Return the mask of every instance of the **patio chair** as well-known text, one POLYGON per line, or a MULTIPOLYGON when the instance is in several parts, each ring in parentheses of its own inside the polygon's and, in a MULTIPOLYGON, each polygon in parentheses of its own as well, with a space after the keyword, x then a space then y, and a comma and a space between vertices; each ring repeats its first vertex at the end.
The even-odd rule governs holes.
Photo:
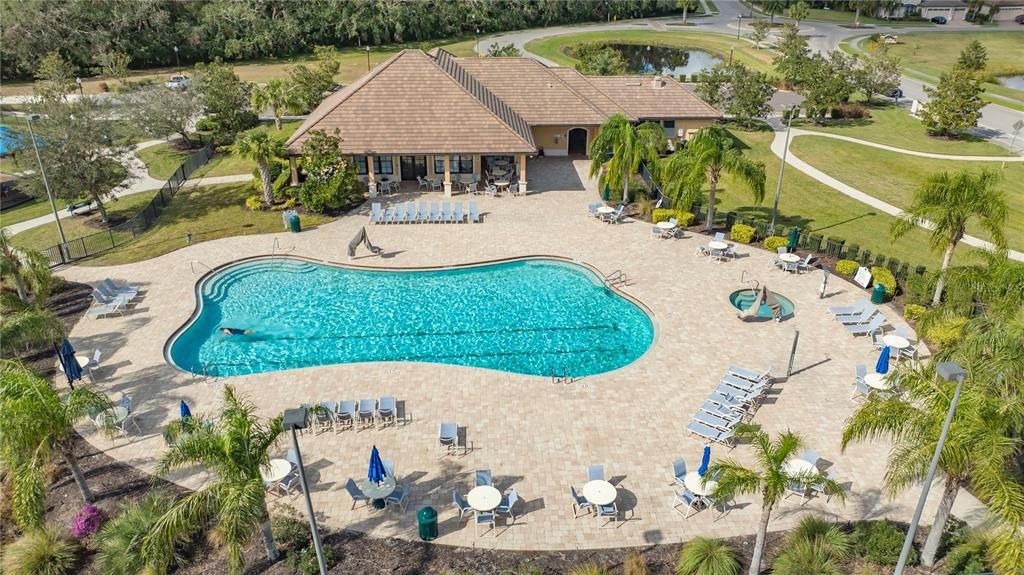
POLYGON ((453 497, 453 504, 459 512, 460 520, 464 518, 466 514, 471 514, 474 510, 462 497, 457 490, 453 489, 452 493, 453 497))
POLYGON ((108 277, 102 280, 101 283, 110 293, 134 297, 139 293, 138 287, 128 286, 119 287, 108 277))
POLYGON ((339 401, 336 416, 336 429, 342 429, 346 427, 353 428, 357 413, 356 401, 348 400, 339 401))
POLYGON ((867 386, 865 382, 859 379, 856 383, 855 390, 852 398, 862 397, 867 398, 871 392, 871 388, 867 386))
POLYGON ((385 506, 392 504, 398 505, 401 511, 404 512, 407 505, 407 500, 410 490, 409 485, 399 484, 392 493, 385 498, 385 506))
POLYGON ((779 256, 788 253, 788 248, 784 246, 777 247, 777 254, 772 258, 771 265, 773 267, 783 267, 784 263, 779 256))
POLYGON ((469 210, 468 221, 471 223, 480 223, 480 218, 479 213, 477 205, 475 201, 469 201, 469 210))
MULTIPOLYGON (((810 490, 814 493, 819 494, 825 494, 824 486, 819 483, 817 483, 810 486, 810 490)), ((834 482, 835 480, 835 467, 831 467, 827 474, 827 479, 834 482)), ((830 502, 832 494, 826 494, 826 503, 830 502)))
POLYGON ((452 213, 454 223, 464 223, 463 206, 461 202, 456 202, 453 207, 453 215, 452 213))
POLYGON ((431 202, 430 220, 429 218, 430 223, 437 223, 441 221, 440 216, 439 210, 439 206, 437 202, 431 202))
POLYGON ((475 181, 465 184, 465 192, 469 194, 474 194, 474 195, 479 193, 478 187, 478 183, 475 181))
POLYGON ((686 473, 686 465, 684 459, 678 459, 672 462, 673 477, 675 484, 684 485, 684 480, 686 473))
POLYGON ((834 306, 828 308, 828 312, 836 316, 847 315, 859 315, 871 302, 865 298, 861 299, 852 306, 834 306))
POLYGON ((804 260, 797 263, 798 272, 808 272, 812 269, 810 263, 814 256, 814 253, 808 253, 804 260))
POLYGON ((714 234, 713 241, 724 241, 725 239, 725 234, 722 232, 718 232, 714 234))
POLYGON ((880 350, 888 346, 884 342, 882 333, 879 331, 875 331, 870 334, 873 349, 880 350))
POLYGON ((371 212, 370 219, 371 223, 378 224, 383 223, 383 215, 381 209, 381 205, 378 201, 371 204, 371 212))
POLYGON ((710 401, 707 401, 701 406, 700 411, 723 419, 727 421, 732 425, 740 423, 743 417, 742 415, 729 408, 710 401))
POLYGON ((719 443, 732 448, 732 438, 735 430, 722 430, 711 427, 697 421, 691 421, 687 426, 687 430, 692 434, 696 435, 711 442, 719 443))
POLYGON ((651 239, 663 239, 665 230, 657 226, 652 226, 651 239))
POLYGON ((426 190, 430 189, 430 182, 426 180, 421 176, 417 175, 416 177, 418 185, 418 190, 426 190))
POLYGON ((799 457, 801 460, 806 461, 817 467, 818 461, 822 458, 813 450, 808 448, 804 448, 799 457))
POLYGON ((706 257, 710 256, 710 252, 707 248, 707 247, 702 245, 698 245, 695 250, 697 255, 706 257))
POLYGON ((915 359, 921 344, 917 343, 901 349, 899 351, 899 357, 907 359, 915 359))
POLYGON ((496 527, 494 512, 486 512, 474 511, 474 515, 475 533, 478 538, 480 535, 479 529, 481 525, 490 525, 490 531, 494 531, 496 527))
POLYGON ((395 209, 389 206, 385 210, 384 215, 382 219, 382 223, 390 224, 395 222, 395 209))
POLYGON ((337 408, 336 402, 332 401, 326 401, 318 404, 313 412, 315 433, 319 433, 328 428, 335 430, 335 415, 337 408))
POLYGON ((364 428, 373 426, 376 409, 376 399, 361 399, 359 402, 358 414, 358 419, 364 428))
POLYGON ((801 498, 801 506, 807 501, 807 486, 801 482, 793 481, 787 482, 785 499, 792 495, 799 495, 801 498))
POLYGON ((458 427, 456 423, 452 422, 440 422, 438 438, 440 447, 445 447, 451 453, 457 446, 457 439, 458 427))
POLYGON ((517 491, 514 487, 507 496, 503 497, 501 502, 498 507, 494 511, 495 514, 507 514, 514 524, 516 518, 514 514, 513 509, 519 498, 517 491))
POLYGON ((593 464, 588 467, 588 481, 600 480, 604 480, 605 475, 604 470, 603 464, 593 464))
POLYGON ((737 256, 736 249, 737 244, 733 243, 728 243, 726 249, 721 256, 727 257, 734 260, 737 256))
POLYGON ((418 217, 415 202, 411 201, 406 203, 406 221, 409 223, 415 223, 418 217))
POLYGON ((782 269, 786 272, 795 273, 799 273, 799 262, 783 262, 784 265, 782 269))
POLYGON ((619 512, 616 503, 614 501, 609 505, 600 505, 596 506, 596 516, 599 518, 606 518, 609 520, 601 527, 605 527, 614 522, 617 523, 619 519, 619 512))
POLYGON ((607 223, 611 224, 615 223, 619 223, 623 220, 624 206, 620 205, 615 211, 605 217, 604 220, 607 223))
POLYGON ((434 178, 431 182, 431 191, 442 191, 444 188, 444 183, 443 179, 439 178, 434 178))
POLYGON ((397 423, 396 412, 396 398, 393 396, 380 397, 378 404, 377 415, 381 423, 385 425, 389 421, 392 423, 397 423))
POLYGON ((586 510, 589 514, 593 509, 593 505, 585 498, 578 494, 575 490, 574 486, 570 486, 570 488, 574 518, 578 518, 581 511, 586 510))
POLYGON ((685 487, 681 490, 676 492, 673 501, 672 509, 684 516, 684 519, 689 517, 692 510, 695 504, 699 504, 699 499, 685 487), (684 505, 686 506, 686 511, 685 513, 678 508, 684 505))
POLYGON ((387 475, 388 476, 397 479, 397 476, 395 470, 396 468, 394 460, 382 460, 382 465, 387 475))
POLYGON ((595 217, 599 217, 599 212, 596 210, 600 207, 601 203, 599 202, 592 202, 587 205, 587 209, 590 216, 595 217))
POLYGON ((406 219, 405 208, 405 204, 401 203, 397 203, 394 208, 395 209, 394 216, 394 223, 405 223, 406 219))
POLYGON ((894 327, 892 334, 910 340, 915 339, 908 329, 902 326, 894 327))
POLYGON ((126 306, 131 302, 133 296, 115 294, 108 291, 106 287, 99 283, 94 289, 96 293, 100 294, 106 301, 103 303, 116 302, 120 302, 126 306))
POLYGON ((855 369, 856 377, 854 382, 859 382, 863 383, 865 381, 865 377, 867 373, 866 366, 863 364, 858 364, 855 369))
POLYGON ((416 222, 418 223, 429 222, 429 216, 428 205, 426 201, 420 201, 418 209, 416 222))
POLYGON ((759 371, 736 366, 730 366, 728 369, 728 373, 737 377, 754 382, 762 382, 770 380, 770 368, 759 371))
POLYGON ((299 473, 296 469, 283 478, 278 484, 278 487, 283 491, 285 495, 290 495, 293 490, 297 489, 301 491, 301 482, 299 473))
POLYGON ((870 334, 881 328, 887 321, 884 315, 878 313, 868 324, 849 325, 845 325, 846 330, 853 335, 861 335, 870 334))
POLYGON ((443 202, 441 210, 441 223, 449 223, 452 221, 451 210, 451 206, 450 202, 443 202))
POLYGON ((492 477, 490 469, 480 469, 475 472, 475 486, 492 486, 492 477))
POLYGON ((500 195, 498 188, 492 183, 488 183, 484 189, 484 194, 487 196, 496 197, 500 195))
POLYGON ((348 478, 345 487, 346 492, 348 493, 352 500, 352 505, 351 509, 355 509, 358 502, 363 502, 366 507, 370 506, 371 499, 362 493, 360 489, 357 486, 353 479, 348 478))
POLYGON ((732 421, 726 419, 703 411, 696 411, 691 420, 710 427, 725 430, 729 430, 734 428, 736 424, 732 421))
POLYGON ((388 188, 391 193, 401 193, 401 182, 398 180, 392 180, 387 183, 388 188))
POLYGON ((841 323, 848 325, 860 324, 868 322, 878 311, 876 306, 873 304, 869 304, 861 313, 854 315, 850 315, 836 316, 836 319, 841 323))

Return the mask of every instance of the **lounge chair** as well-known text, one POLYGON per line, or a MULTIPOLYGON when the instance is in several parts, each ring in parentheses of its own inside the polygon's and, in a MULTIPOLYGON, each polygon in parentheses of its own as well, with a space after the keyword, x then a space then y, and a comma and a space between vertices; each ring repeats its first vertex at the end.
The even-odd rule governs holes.
POLYGON ((745 404, 752 404, 758 401, 765 391, 766 387, 762 387, 749 391, 743 391, 733 387, 723 384, 719 384, 712 393, 729 398, 731 400, 737 400, 745 404))
POLYGON ((497 514, 507 514, 514 524, 515 521, 515 516, 513 510, 514 507, 519 498, 517 491, 514 487, 507 496, 503 497, 498 507, 493 512, 497 514))
POLYGON ((114 294, 125 295, 129 295, 133 297, 139 293, 139 288, 136 286, 117 286, 109 277, 102 280, 101 284, 106 287, 108 291, 114 294))
POLYGON ((426 190, 430 189, 430 182, 421 177, 422 176, 417 175, 416 177, 418 185, 418 190, 426 190))
POLYGON ((731 426, 741 422, 743 416, 730 408, 707 400, 700 408, 701 411, 726 420, 731 426))
POLYGON ((854 335, 861 335, 870 334, 881 328, 887 321, 884 315, 878 313, 868 324, 848 325, 844 325, 844 326, 848 332, 854 335))
POLYGON ((387 396, 379 398, 377 414, 381 423, 384 424, 389 421, 393 423, 397 423, 396 410, 396 398, 393 396, 387 396))
POLYGON ((583 497, 576 492, 574 486, 570 486, 570 488, 574 518, 578 518, 580 513, 586 509, 588 513, 592 511, 593 505, 584 497, 583 497))
POLYGON ((697 421, 692 421, 687 425, 687 430, 691 433, 712 442, 719 443, 731 447, 734 430, 722 430, 714 428, 697 421))
POLYGON ((95 301, 86 312, 86 315, 96 317, 115 314, 115 313, 123 315, 123 306, 115 304, 102 304, 95 301))
POLYGON ((836 316, 837 320, 844 324, 851 325, 868 322, 878 310, 874 304, 870 304, 858 314, 854 315, 848 315, 836 316))
POLYGON ((858 364, 855 369, 856 376, 855 381, 858 382, 864 382, 867 372, 865 364, 858 364))
POLYGON ((373 426, 374 424, 374 418, 376 410, 376 399, 363 399, 359 401, 358 416, 359 421, 364 427, 373 426))
POLYGON ((813 259, 814 255, 813 253, 808 253, 805 259, 797 264, 798 272, 806 272, 812 269, 810 265, 811 260, 813 259))
POLYGON ((439 427, 439 432, 438 437, 440 446, 445 448, 450 452, 454 450, 457 446, 457 441, 458 427, 456 423, 452 422, 442 422, 439 427))
POLYGON ((430 217, 428 209, 428 205, 426 201, 420 201, 417 216, 417 223, 429 222, 430 217))
POLYGON ((345 485, 345 489, 353 500, 351 509, 355 509, 357 502, 364 502, 364 506, 369 506, 371 499, 362 493, 354 481, 349 477, 345 485))
POLYGON ((707 399, 707 401, 729 409, 736 413, 743 415, 747 413, 747 406, 739 399, 732 395, 724 395, 714 392, 712 392, 707 399))
POLYGON ((452 493, 453 497, 453 503, 459 511, 460 516, 460 520, 464 518, 466 514, 472 514, 474 510, 462 497, 457 490, 453 489, 452 493))
POLYGON ((689 489, 685 488, 675 493, 674 501, 673 502, 672 509, 678 512, 686 518, 688 518, 695 504, 699 504, 699 500, 689 489), (686 506, 686 511, 685 513, 678 508, 684 505, 686 506))
POLYGON ((673 479, 676 484, 680 485, 684 485, 684 481, 686 473, 686 467, 685 460, 681 459, 678 459, 672 462, 673 479))
POLYGON ((463 206, 461 202, 456 202, 453 207, 453 215, 452 213, 454 223, 464 223, 463 206))
POLYGON ((489 525, 492 532, 495 530, 496 525, 495 520, 495 516, 493 512, 486 512, 474 511, 474 515, 475 533, 478 538, 480 536, 479 529, 481 525, 489 525))
POLYGON ((492 486, 492 475, 490 470, 486 469, 482 469, 475 472, 475 485, 479 487, 480 486, 492 486))
POLYGON ((389 495, 385 499, 385 506, 392 504, 397 504, 402 512, 404 512, 407 504, 407 498, 410 490, 409 485, 401 484, 396 486, 396 489, 389 495))
POLYGON ((415 223, 417 220, 417 214, 416 205, 414 201, 409 201, 406 205, 406 221, 409 223, 415 223))
POLYGON ((385 212, 382 221, 384 223, 390 224, 395 222, 395 213, 394 208, 390 207, 385 208, 385 212))
POLYGON ((430 223, 437 223, 441 221, 440 216, 438 202, 432 202, 431 204, 430 219, 430 223))
POLYGON ((870 304, 869 300, 865 298, 858 301, 852 306, 835 306, 827 308, 830 313, 837 316, 846 315, 858 315, 870 304))
POLYGON ((605 475, 604 472, 604 468, 603 464, 594 464, 589 466, 588 467, 588 481, 600 480, 604 480, 605 475))
POLYGON ((393 223, 405 223, 406 219, 405 208, 405 204, 399 203, 395 205, 395 209, 393 223))
POLYGON ((341 429, 346 427, 353 428, 357 413, 356 401, 344 400, 339 402, 336 417, 336 429, 341 429))
POLYGON ((729 374, 754 382, 768 381, 770 378, 770 368, 759 371, 736 366, 730 366, 728 370, 729 374))
POLYGON ((105 300, 100 299, 101 303, 121 302, 125 305, 128 305, 131 301, 133 296, 127 295, 128 294, 122 295, 112 293, 101 283, 94 288, 94 294, 99 293, 105 300))
POLYGON ((451 206, 450 202, 443 202, 441 210, 441 223, 449 223, 452 221, 451 210, 451 206))
POLYGON ((731 421, 724 418, 701 411, 697 411, 693 416, 692 420, 708 426, 724 430, 732 429, 738 422, 731 421))
POLYGON ((729 386, 734 387, 745 392, 757 391, 761 389, 766 385, 766 381, 753 382, 736 376, 732 374, 726 374, 721 380, 721 382, 729 386))
POLYGON ((370 219, 371 223, 378 224, 383 223, 383 215, 381 209, 381 205, 378 201, 371 204, 371 212, 370 219))
POLYGON ((477 205, 475 201, 469 201, 469 210, 468 221, 471 223, 479 223, 480 221, 479 213, 477 205))

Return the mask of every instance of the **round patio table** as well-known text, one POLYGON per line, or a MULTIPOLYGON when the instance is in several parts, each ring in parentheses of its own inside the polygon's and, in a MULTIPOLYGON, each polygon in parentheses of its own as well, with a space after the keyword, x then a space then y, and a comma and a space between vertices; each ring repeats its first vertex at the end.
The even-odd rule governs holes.
POLYGON ((508 171, 504 169, 497 168, 492 171, 493 175, 501 177, 501 176, 505 176, 508 172, 508 171))
POLYGON ((610 214, 614 212, 615 208, 608 206, 602 206, 597 208, 597 212, 600 214, 610 214))
POLYGON ((817 467, 811 462, 801 459, 791 459, 783 465, 783 469, 787 474, 798 475, 818 472, 817 467))
POLYGON ((656 226, 660 229, 665 230, 671 230, 676 228, 676 225, 667 221, 657 222, 656 226))
POLYGON ((865 384, 874 389, 885 391, 891 389, 891 383, 888 382, 886 374, 873 373, 866 374, 864 378, 865 384))
POLYGON ((797 263, 801 261, 801 257, 794 253, 787 253, 779 255, 779 260, 788 263, 797 263))
POLYGON ((375 482, 365 479, 358 485, 362 493, 373 500, 373 506, 378 509, 383 509, 385 506, 385 498, 393 493, 396 487, 396 483, 394 478, 390 476, 386 476, 381 482, 375 482))
POLYGON ((260 469, 261 478, 265 481, 271 484, 275 484, 279 482, 287 476, 291 472, 292 466, 291 462, 284 459, 276 458, 270 460, 268 465, 260 469))
POLYGON ((493 183, 498 189, 503 191, 507 191, 510 184, 509 180, 498 180, 493 183))
POLYGON ((475 487, 467 494, 467 501, 474 510, 484 512, 488 512, 497 508, 501 501, 501 494, 494 486, 485 485, 475 487))
POLYGON ((710 241, 707 246, 712 250, 724 250, 728 248, 728 244, 723 241, 710 241))
POLYGON ((86 356, 80 356, 76 355, 75 358, 81 368, 85 368, 90 362, 90 358, 86 356))
POLYGON ((907 338, 892 334, 883 336, 882 340, 887 346, 897 350, 901 350, 910 346, 910 343, 907 338))
POLYGON ((582 490, 583 496, 591 503, 597 505, 609 505, 614 502, 617 496, 617 491, 611 483, 603 480, 592 480, 585 484, 582 490))
POLYGON ((106 411, 105 416, 107 420, 111 425, 119 427, 125 420, 128 417, 129 413, 128 409, 121 405, 117 405, 106 411))
POLYGON ((696 472, 688 472, 684 477, 684 486, 688 489, 695 495, 700 496, 712 495, 717 487, 717 482, 709 479, 706 483, 702 484, 702 477, 696 472))

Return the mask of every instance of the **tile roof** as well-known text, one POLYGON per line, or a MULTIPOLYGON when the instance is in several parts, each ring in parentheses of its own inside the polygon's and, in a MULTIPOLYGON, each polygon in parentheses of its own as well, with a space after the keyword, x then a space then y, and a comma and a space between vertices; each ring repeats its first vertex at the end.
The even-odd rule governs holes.
POLYGON ((719 112, 676 81, 669 77, 637 76, 587 76, 586 79, 597 89, 612 99, 632 116, 640 120, 663 118, 717 118, 721 116, 719 112))
POLYGON ((405 154, 458 153, 532 153, 537 150, 527 129, 526 137, 494 113, 500 106, 483 104, 479 99, 484 93, 475 95, 441 68, 435 59, 418 50, 403 50, 357 81, 325 99, 286 143, 290 152, 298 155, 312 128, 332 133, 336 127, 343 139, 342 147, 345 152, 359 155, 371 153, 405 154))

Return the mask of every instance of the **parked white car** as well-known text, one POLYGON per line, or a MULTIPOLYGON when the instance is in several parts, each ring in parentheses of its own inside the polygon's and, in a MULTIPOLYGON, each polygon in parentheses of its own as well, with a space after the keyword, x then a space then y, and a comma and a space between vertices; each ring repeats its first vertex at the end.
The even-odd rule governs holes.
POLYGON ((169 81, 165 82, 165 87, 173 89, 183 89, 188 87, 191 83, 191 78, 185 75, 172 75, 169 81))

